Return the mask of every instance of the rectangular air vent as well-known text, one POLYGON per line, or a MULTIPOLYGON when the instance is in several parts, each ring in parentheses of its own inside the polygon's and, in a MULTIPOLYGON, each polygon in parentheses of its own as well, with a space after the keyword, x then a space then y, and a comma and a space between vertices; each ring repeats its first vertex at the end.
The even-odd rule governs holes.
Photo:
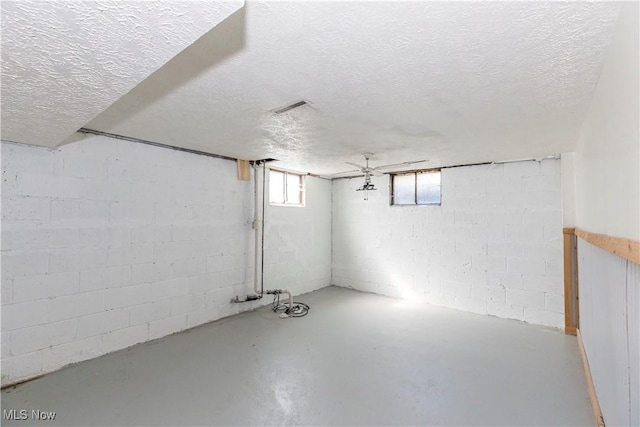
POLYGON ((296 108, 307 104, 307 102, 303 100, 291 104, 272 111, 276 114, 281 114, 296 108))

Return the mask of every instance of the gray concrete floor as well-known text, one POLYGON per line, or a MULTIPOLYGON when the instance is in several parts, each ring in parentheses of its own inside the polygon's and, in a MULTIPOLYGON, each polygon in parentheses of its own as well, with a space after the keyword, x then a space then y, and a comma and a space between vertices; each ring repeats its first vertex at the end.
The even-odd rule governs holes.
MULTIPOLYGON (((311 305, 308 317, 282 320, 266 308, 228 318, 165 338, 84 362, 2 392, 2 409, 57 411, 56 421, 32 423, 39 425, 460 425, 594 425, 576 339, 557 330, 421 304, 409 304, 395 299, 332 287, 296 298, 311 305)), ((31 422, 4 420, 3 425, 27 425, 31 422)))

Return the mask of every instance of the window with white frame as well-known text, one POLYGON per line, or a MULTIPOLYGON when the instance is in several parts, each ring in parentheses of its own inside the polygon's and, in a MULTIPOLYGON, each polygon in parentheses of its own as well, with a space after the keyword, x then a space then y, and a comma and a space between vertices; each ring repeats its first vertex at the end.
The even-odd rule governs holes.
POLYGON ((405 173, 391 174, 391 205, 440 205, 441 201, 441 175, 440 170, 427 170, 405 173))
POLYGON ((269 170, 269 201, 271 205, 290 206, 304 206, 304 175, 294 173, 285 171, 273 170, 269 170))

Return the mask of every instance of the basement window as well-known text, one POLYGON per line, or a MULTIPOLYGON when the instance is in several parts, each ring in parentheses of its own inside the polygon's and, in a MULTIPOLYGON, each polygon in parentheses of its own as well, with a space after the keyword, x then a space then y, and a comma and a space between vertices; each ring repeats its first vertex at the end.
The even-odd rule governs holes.
POLYGON ((269 170, 269 201, 271 205, 282 206, 304 206, 304 175, 299 174, 286 171, 269 170))
POLYGON ((441 205, 441 175, 440 170, 426 170, 413 172, 393 174, 391 176, 391 205, 409 206, 414 205, 441 205))

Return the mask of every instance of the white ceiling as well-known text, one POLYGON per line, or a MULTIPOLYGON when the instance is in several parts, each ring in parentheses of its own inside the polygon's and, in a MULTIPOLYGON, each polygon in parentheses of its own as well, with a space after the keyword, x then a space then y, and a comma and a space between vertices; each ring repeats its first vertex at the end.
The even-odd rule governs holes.
POLYGON ((11 1, 3 0, 1 4, 2 54, 2 138, 6 140, 55 147, 108 107, 169 60, 243 5, 243 0, 221 2, 163 1, 41 1, 29 0, 11 1))
MULTIPOLYGON (((572 151, 599 76, 605 50, 611 40, 620 5, 616 3, 502 2, 422 2, 250 1, 105 110, 115 98, 107 87, 136 80, 120 76, 119 68, 107 75, 97 61, 86 70, 101 78, 86 85, 104 112, 88 123, 76 119, 76 113, 89 107, 85 100, 79 104, 69 96, 37 102, 37 106, 56 105, 60 127, 73 117, 73 128, 83 127, 243 159, 277 158, 281 166, 324 175, 351 169, 344 161, 359 161, 364 150, 375 153, 372 165, 428 158, 425 167, 537 157, 572 151), (311 104, 278 116, 270 111, 303 98, 311 104)), ((118 64, 122 48, 150 37, 144 31, 142 35, 114 36, 100 58, 118 64)), ((74 69, 65 64, 61 71, 34 65, 19 73, 25 82, 34 68, 45 75, 65 78, 74 69)), ((83 43, 69 32, 55 35, 73 42, 92 53, 91 43, 83 43)), ((177 16, 164 16, 155 23, 182 28, 177 16)), ((33 48, 31 41, 15 39, 17 53, 33 48)), ((156 60, 158 47, 152 43, 134 53, 150 51, 156 60)), ((40 116, 24 119, 23 123, 39 122, 40 116)), ((125 49, 125 60, 131 61, 131 49, 125 49)), ((22 142, 41 142, 39 136, 30 138, 22 142)), ((77 31, 84 35, 86 28, 79 24, 77 31)), ((191 2, 170 2, 177 7, 191 2)))

